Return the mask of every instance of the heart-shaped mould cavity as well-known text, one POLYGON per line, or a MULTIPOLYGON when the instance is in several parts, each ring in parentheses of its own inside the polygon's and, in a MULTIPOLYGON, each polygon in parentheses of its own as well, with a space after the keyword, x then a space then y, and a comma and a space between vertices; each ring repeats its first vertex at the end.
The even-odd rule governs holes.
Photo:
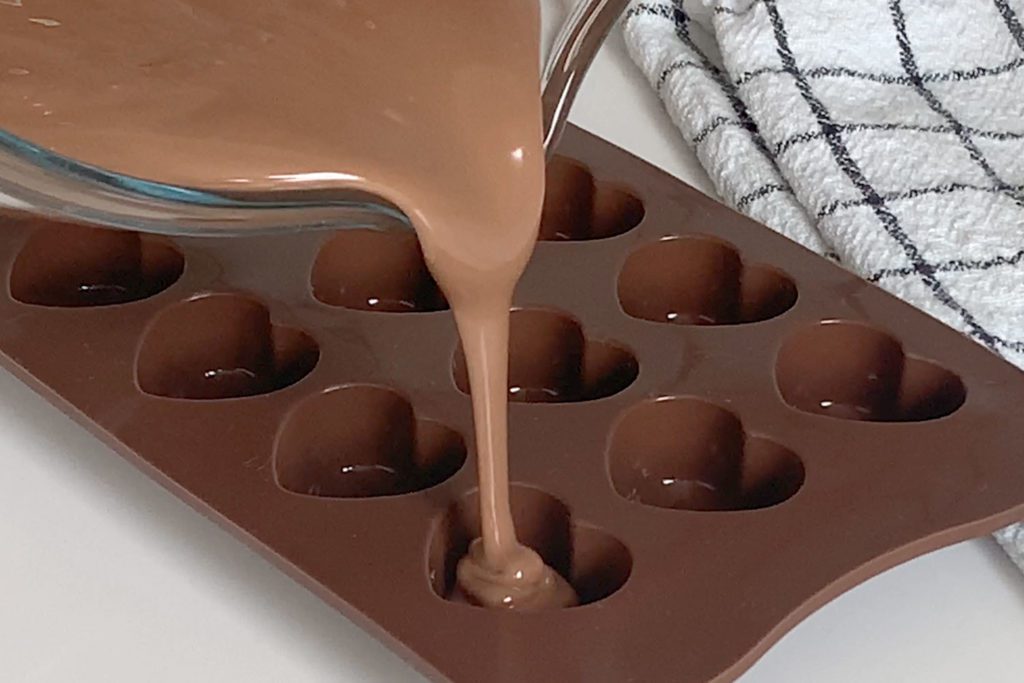
MULTIPOLYGON (((542 309, 518 309, 512 311, 509 352, 509 400, 519 402, 575 402, 599 399, 618 393, 630 385, 639 374, 639 366, 633 354, 623 346, 611 342, 588 340, 577 319, 557 311, 542 309)), ((469 394, 469 379, 464 355, 460 345, 453 360, 453 377, 460 391, 469 394)))
POLYGON ((547 166, 546 189, 538 239, 550 241, 580 241, 606 238, 622 234, 637 226, 644 217, 644 208, 641 201, 624 190, 605 183, 596 181, 586 167, 557 155, 547 166))
POLYGON ((956 411, 966 400, 966 388, 957 375, 933 362, 905 355, 901 344, 889 334, 863 323, 843 321, 827 321, 799 330, 788 337, 780 349, 775 368, 777 385, 783 400, 791 406, 803 411, 847 420, 893 422, 923 421, 943 417, 956 411))
POLYGON ((437 422, 417 418, 409 400, 389 388, 373 385, 348 385, 331 389, 304 399, 288 415, 278 435, 274 456, 275 474, 280 487, 296 493, 328 497, 361 498, 404 494, 432 487, 455 474, 466 460, 466 446, 460 434, 437 422))
POLYGON ((627 410, 615 424, 608 451, 608 468, 613 487, 623 498, 656 507, 700 511, 750 510, 768 507, 785 501, 799 490, 804 480, 804 467, 799 457, 788 449, 766 438, 747 436, 739 419, 731 412, 715 404, 692 397, 672 397, 643 402, 627 410))
POLYGON ((630 316, 650 321, 686 325, 728 325, 758 322, 778 316, 792 307, 797 300, 797 289, 792 280, 776 268, 758 264, 745 265, 735 247, 719 239, 706 236, 667 237, 640 248, 629 255, 619 275, 618 294, 621 307, 630 316))
MULTIPOLYGON (((510 499, 516 531, 520 542, 536 551, 545 561, 575 588, 581 605, 594 603, 611 595, 625 584, 632 570, 632 556, 627 547, 605 531, 592 526, 575 522, 568 508, 561 501, 541 490, 526 485, 512 484, 510 499)), ((479 496, 475 490, 450 507, 435 524, 429 544, 428 578, 435 593, 445 599, 460 601, 455 588, 455 572, 459 560, 466 555, 470 542, 480 536, 479 496)))
POLYGON ((16 258, 10 276, 9 286, 12 297, 24 303, 54 307, 92 307, 126 303, 150 297, 166 289, 179 279, 184 269, 184 259, 169 241, 163 238, 126 231, 58 223, 41 225, 28 239, 16 258))
POLYGON ((146 393, 164 397, 190 399, 221 399, 245 397, 272 392, 295 383, 312 371, 319 358, 319 347, 312 338, 300 330, 273 325, 266 307, 258 301, 238 294, 210 294, 196 297, 176 304, 162 311, 150 324, 143 338, 137 358, 136 374, 139 387, 146 393))
POLYGON ((359 310, 387 312, 430 312, 448 309, 447 301, 426 266, 420 245, 414 232, 409 229, 376 230, 372 229, 351 229, 341 231, 322 246, 316 258, 311 274, 311 284, 314 296, 326 304, 359 310))

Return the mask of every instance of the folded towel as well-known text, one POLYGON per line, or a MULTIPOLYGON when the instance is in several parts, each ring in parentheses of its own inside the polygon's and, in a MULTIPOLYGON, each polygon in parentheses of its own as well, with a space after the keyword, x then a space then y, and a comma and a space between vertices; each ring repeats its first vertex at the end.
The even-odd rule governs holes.
MULTIPOLYGON (((1020 0, 691 0, 633 1, 624 24, 630 54, 657 90, 668 111, 728 204, 809 248, 823 254, 950 325, 1017 365, 1024 365, 1024 3, 1020 0)), ((999 531, 997 538, 1024 571, 1024 525, 999 531)))

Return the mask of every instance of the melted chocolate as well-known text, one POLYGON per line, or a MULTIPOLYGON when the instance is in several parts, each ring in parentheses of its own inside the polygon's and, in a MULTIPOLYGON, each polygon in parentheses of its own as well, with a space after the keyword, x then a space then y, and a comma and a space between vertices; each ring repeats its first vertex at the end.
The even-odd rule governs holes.
POLYGON ((536 242, 544 189, 544 161, 538 73, 539 7, 535 1, 508 0, 486 4, 465 0, 425 4, 416 0, 112 0, 100 4, 47 0, 33 0, 22 5, 0 4, 0 127, 66 156, 130 176, 204 189, 360 189, 379 195, 404 210, 418 233, 427 263, 451 304, 465 349, 473 398, 481 492, 482 537, 459 567, 462 590, 481 604, 532 609, 575 602, 571 588, 516 538, 508 502, 507 409, 508 337, 511 296, 536 242))

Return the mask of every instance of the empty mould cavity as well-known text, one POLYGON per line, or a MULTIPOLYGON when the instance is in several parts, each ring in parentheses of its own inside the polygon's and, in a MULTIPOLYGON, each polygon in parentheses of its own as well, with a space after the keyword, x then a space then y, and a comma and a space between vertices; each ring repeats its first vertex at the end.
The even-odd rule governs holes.
POLYGON ((459 470, 466 458, 466 447, 460 434, 439 423, 418 418, 406 397, 384 387, 369 385, 351 385, 332 389, 305 399, 292 410, 278 435, 274 457, 275 475, 280 486, 295 493, 329 497, 360 498, 403 494, 438 485, 459 470))
POLYGON ((9 285, 12 297, 24 303, 56 307, 86 307, 118 304, 145 299, 162 291, 178 280, 184 270, 184 258, 167 239, 125 231, 70 224, 45 224, 33 232, 18 255, 12 268, 9 285))
MULTIPOLYGON (((582 605, 593 603, 609 596, 625 584, 632 570, 632 558, 628 549, 618 540, 600 529, 574 521, 568 509, 561 501, 535 488, 514 484, 511 488, 511 505, 517 534, 520 542, 536 551, 546 563, 573 586, 582 605)), ((470 542, 480 535, 479 499, 475 491, 453 505, 435 525, 429 548, 429 580, 436 594, 446 599, 461 602, 466 601, 456 589, 455 573, 458 562, 466 555, 470 542)))
POLYGON ((150 325, 142 341, 137 360, 137 381, 142 391, 159 396, 188 399, 228 399, 268 393, 291 385, 309 373, 319 360, 319 350, 316 341, 300 330, 273 325, 266 307, 255 299, 233 294, 211 294, 180 302, 161 312, 150 325))
POLYGON ((731 412, 717 405, 696 398, 682 397, 647 401, 631 408, 617 422, 610 441, 608 466, 613 487, 624 498, 647 505, 665 508, 701 511, 749 510, 768 507, 785 501, 798 491, 805 479, 802 461, 791 451, 765 438, 747 436, 739 419, 731 412))
POLYGON ((778 316, 793 306, 797 298, 797 290, 791 279, 779 270, 768 266, 744 263, 736 249, 731 245, 718 239, 701 236, 665 238, 634 251, 627 259, 619 275, 618 296, 624 311, 632 317, 658 322, 687 325, 728 325, 757 322, 778 316))
POLYGON ((951 414, 962 405, 966 397, 965 386, 955 374, 932 362, 905 355, 901 344, 888 334, 868 325, 852 322, 828 321, 799 330, 787 339, 779 352, 776 365, 776 381, 781 396, 789 405, 804 411, 847 420, 908 422, 934 419, 951 414))
POLYGON ((447 309, 447 302, 426 266, 417 237, 411 229, 374 230, 370 229, 342 230, 322 247, 315 261, 311 276, 311 284, 315 297, 326 304, 359 310, 389 312, 427 312, 447 309))
MULTIPOLYGON (((521 309, 512 311, 509 354, 509 400, 521 402, 573 402, 594 400, 615 394, 629 386, 638 375, 639 367, 633 354, 626 348, 614 343, 587 339, 581 326, 574 318, 556 311, 539 309, 521 309)), ((455 355, 453 373, 456 384, 462 392, 469 393, 469 383, 465 359, 460 346, 455 355)))
POLYGON ((544 240, 577 241, 607 238, 625 233, 640 223, 644 215, 644 207, 640 200, 622 189, 595 180, 587 169, 577 163, 561 157, 556 157, 548 164, 546 178, 546 190, 541 221, 539 239, 544 240))

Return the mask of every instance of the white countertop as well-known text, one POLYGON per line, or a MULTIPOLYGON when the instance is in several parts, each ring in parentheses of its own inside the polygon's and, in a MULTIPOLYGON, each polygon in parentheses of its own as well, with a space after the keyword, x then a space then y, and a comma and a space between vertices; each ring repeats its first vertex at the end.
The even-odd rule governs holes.
MULTIPOLYGON (((252 683, 352 683, 357 682, 422 683, 422 678, 347 620, 140 473, 6 373, 0 372, 0 679, 3 683, 241 681, 252 683)), ((793 630, 741 679, 743 683, 910 681, 1007 683, 1024 680, 1024 577, 987 537, 945 549, 886 572, 828 605, 793 630)), ((708 192, 712 187, 627 56, 617 33, 598 58, 574 110, 572 120, 708 192)))

